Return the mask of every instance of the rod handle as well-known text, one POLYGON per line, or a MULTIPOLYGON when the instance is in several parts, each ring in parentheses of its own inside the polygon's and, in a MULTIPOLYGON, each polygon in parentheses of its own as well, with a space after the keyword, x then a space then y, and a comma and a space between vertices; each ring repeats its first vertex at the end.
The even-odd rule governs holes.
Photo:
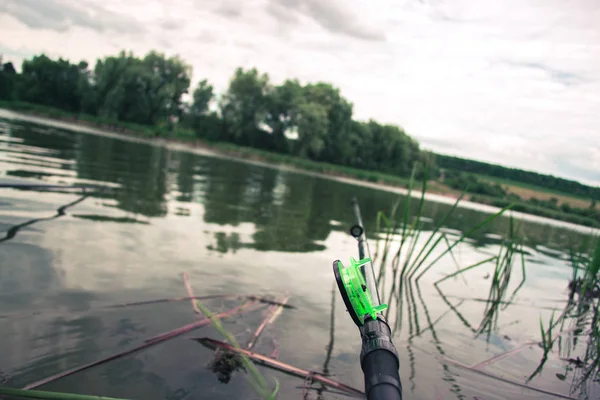
POLYGON ((365 392, 368 400, 402 400, 402 387, 399 375, 399 361, 397 352, 391 340, 391 331, 383 316, 378 316, 376 320, 366 317, 364 324, 361 328, 362 343, 361 356, 361 366, 363 370, 365 381, 365 392))

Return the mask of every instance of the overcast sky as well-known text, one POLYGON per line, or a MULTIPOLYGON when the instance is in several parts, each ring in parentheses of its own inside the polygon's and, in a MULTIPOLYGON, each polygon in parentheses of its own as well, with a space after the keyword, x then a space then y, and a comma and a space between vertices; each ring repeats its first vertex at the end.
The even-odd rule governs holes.
POLYGON ((183 56, 194 68, 193 82, 206 78, 220 91, 224 91, 236 66, 256 67, 277 83, 289 78, 299 78, 302 82, 326 81, 338 86, 354 106, 355 118, 401 125, 427 149, 600 184, 600 0, 277 0, 0 0, 0 55, 20 64, 22 59, 41 52, 74 60, 91 60, 129 48, 139 56, 152 49, 183 56))

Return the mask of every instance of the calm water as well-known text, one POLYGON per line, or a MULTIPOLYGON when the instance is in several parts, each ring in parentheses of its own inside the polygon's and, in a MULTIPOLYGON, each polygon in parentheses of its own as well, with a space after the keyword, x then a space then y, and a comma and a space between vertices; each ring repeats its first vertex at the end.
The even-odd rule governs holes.
MULTIPOLYGON (((260 338, 254 351, 269 355, 275 350, 280 360, 308 370, 323 371, 324 364, 335 379, 363 389, 362 373, 358 361, 360 345, 357 331, 335 292, 331 337, 332 261, 356 256, 356 242, 346 233, 353 220, 350 198, 359 198, 368 233, 374 238, 376 211, 389 210, 399 195, 263 166, 15 120, 0 120, 0 181, 63 184, 94 184, 110 187, 65 209, 65 214, 54 218, 58 208, 81 199, 81 193, 0 189, 0 338, 0 383, 6 377, 10 386, 18 387, 135 346, 150 337, 197 320, 188 301, 110 309, 102 307, 129 302, 186 296, 181 274, 187 272, 196 295, 233 294, 289 295, 294 310, 285 310, 260 338), (41 218, 15 232, 11 227, 41 218)), ((482 372, 523 384, 536 368, 543 353, 538 346, 521 347, 527 342, 540 340, 540 317, 547 323, 554 309, 557 316, 568 301, 569 252, 585 235, 564 226, 529 222, 525 223, 527 280, 511 304, 500 310, 496 329, 489 337, 472 333, 482 322, 489 290, 491 265, 483 266, 440 285, 442 295, 431 284, 440 277, 497 253, 501 237, 509 227, 505 217, 477 232, 469 241, 457 247, 453 257, 444 257, 417 285, 404 290, 401 317, 391 318, 397 326, 395 340, 401 359, 401 375, 406 399, 518 399, 553 398, 545 394, 466 369, 458 364, 471 366, 516 348, 511 356, 478 368, 482 372)), ((213 353, 185 337, 220 337, 214 329, 206 327, 143 351, 44 385, 42 389, 138 399, 256 399, 240 373, 227 384, 221 384, 207 367, 213 353)), ((578 398, 579 392, 569 393, 577 371, 566 371, 567 363, 561 359, 584 354, 586 339, 581 337, 570 353, 552 353, 540 374, 528 386, 578 398)), ((444 231, 451 240, 488 215, 474 210, 459 208, 445 223, 444 231)), ((261 310, 230 320, 226 325, 244 345, 262 320, 261 310)), ((262 368, 263 373, 281 382, 280 399, 302 398, 302 380, 262 368)), ((450 205, 430 202, 425 205, 426 232, 443 217, 450 205)), ((235 300, 211 300, 204 303, 214 311, 224 311, 240 303, 235 300)), ((521 265, 514 269, 511 289, 521 281, 521 265)), ((324 393, 324 399, 344 398, 336 393, 324 393)))

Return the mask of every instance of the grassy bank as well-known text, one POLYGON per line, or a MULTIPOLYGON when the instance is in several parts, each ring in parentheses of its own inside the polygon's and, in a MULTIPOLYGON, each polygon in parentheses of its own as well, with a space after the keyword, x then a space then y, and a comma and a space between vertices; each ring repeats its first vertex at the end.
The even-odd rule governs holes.
MULTIPOLYGON (((177 126, 170 130, 165 124, 151 126, 122 122, 85 114, 74 114, 50 107, 22 102, 12 102, 0 101, 0 108, 12 110, 31 115, 55 119, 110 131, 130 136, 167 139, 171 141, 192 144, 196 147, 209 149, 225 155, 275 164, 282 164, 301 170, 333 176, 352 178, 364 181, 406 188, 408 184, 407 178, 380 172, 360 169, 314 161, 289 155, 223 142, 213 142, 197 138, 193 130, 182 126, 177 126)), ((569 213, 538 206, 522 201, 513 201, 503 198, 480 195, 472 195, 470 200, 479 203, 501 207, 513 204, 513 210, 573 223, 593 227, 600 227, 600 221, 573 213, 569 213)), ((569 204, 569 196, 559 195, 545 189, 537 188, 525 184, 521 185, 511 181, 512 186, 526 188, 533 197, 544 200, 556 196, 560 202, 569 204)), ((429 185, 429 192, 456 198, 460 195, 461 191, 450 187, 438 181, 431 181, 429 185)), ((573 196, 571 204, 575 206, 584 200, 573 196)), ((508 182, 500 182, 494 179, 492 182, 508 186, 510 192, 510 186, 508 182)), ((490 177, 480 176, 482 180, 490 177)))
POLYGON ((478 178, 487 182, 500 184, 503 187, 510 192, 518 195, 522 198, 527 199, 534 197, 541 200, 548 200, 554 197, 558 200, 558 204, 568 204, 575 207, 588 207, 590 204, 590 199, 585 197, 574 194, 567 194, 563 192, 542 187, 526 183, 479 174, 473 174, 478 178))

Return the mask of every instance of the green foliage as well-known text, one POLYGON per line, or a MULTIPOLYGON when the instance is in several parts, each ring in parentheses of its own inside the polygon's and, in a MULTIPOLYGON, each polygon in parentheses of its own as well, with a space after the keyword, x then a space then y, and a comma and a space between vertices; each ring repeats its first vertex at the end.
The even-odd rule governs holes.
POLYGON ((22 72, 19 77, 16 94, 19 100, 53 106, 72 112, 80 112, 82 100, 87 94, 83 91, 85 84, 81 81, 85 80, 87 69, 87 63, 72 64, 60 57, 56 62, 43 54, 34 57, 30 60, 25 60, 22 65, 22 72))
POLYGON ((142 59, 135 57, 122 51, 117 57, 112 56, 97 61, 94 71, 94 79, 95 83, 93 96, 98 114, 113 119, 151 125, 161 120, 169 120, 173 118, 181 118, 183 113, 182 95, 188 91, 191 77, 191 67, 183 62, 179 57, 166 58, 165 55, 152 51, 142 59))
MULTIPOLYGON (((500 184, 478 178, 475 174, 515 180, 591 198, 600 198, 600 189, 549 176, 426 152, 400 126, 353 120, 353 106, 335 86, 322 82, 303 84, 296 80, 287 80, 278 85, 272 83, 267 75, 254 68, 236 70, 225 93, 217 97, 211 84, 206 79, 197 83, 189 104, 182 102, 191 82, 191 67, 178 57, 172 57, 153 51, 141 58, 123 51, 116 55, 97 60, 92 70, 84 60, 75 65, 64 59, 52 60, 43 54, 24 61, 20 75, 11 63, 0 64, 0 101, 11 101, 18 105, 9 107, 27 110, 25 103, 53 107, 50 117, 73 117, 130 133, 130 129, 157 137, 165 132, 182 140, 201 139, 212 142, 225 142, 271 152, 259 152, 261 157, 271 159, 279 157, 272 153, 297 157, 284 161, 314 171, 333 171, 374 182, 388 182, 405 181, 416 166, 415 179, 424 180, 426 169, 431 179, 439 176, 438 167, 444 168, 444 183, 450 187, 476 195, 478 201, 502 207, 515 202, 515 210, 592 226, 600 226, 600 211, 593 206, 580 209, 551 200, 521 200, 518 196, 506 192, 500 184), (314 161, 328 164, 318 166, 314 161)), ((254 155, 237 148, 236 153, 254 155)))
POLYGON ((0 387, 0 395, 12 396, 14 397, 31 399, 54 400, 125 400, 123 399, 119 399, 99 396, 83 395, 75 394, 44 391, 28 390, 16 389, 0 387))
POLYGON ((235 72, 228 90, 224 95, 220 104, 226 135, 225 139, 239 144, 257 147, 268 147, 267 132, 261 129, 260 124, 265 120, 267 112, 267 97, 270 90, 269 78, 267 74, 260 75, 256 68, 248 71, 238 68, 235 72))
POLYGON ((141 58, 122 52, 117 56, 111 56, 97 62, 93 71, 88 68, 88 63, 84 61, 74 64, 61 58, 53 60, 43 54, 24 61, 22 65, 22 73, 16 74, 11 63, 4 64, 0 73, 0 99, 13 100, 55 107, 76 115, 82 113, 96 115, 107 120, 153 125, 181 118, 184 110, 182 96, 188 91, 192 69, 178 57, 167 58, 162 54, 153 51, 141 58))
POLYGON ((506 191, 498 184, 491 184, 478 179, 475 175, 449 170, 451 171, 446 171, 444 182, 446 184, 452 188, 459 190, 464 190, 468 192, 481 195, 501 198, 507 196, 506 191))
MULTIPOLYGON (((376 232, 384 231, 383 237, 377 236, 376 248, 373 258, 373 264, 378 271, 377 284, 384 304, 393 304, 395 298, 399 300, 396 309, 398 316, 393 325, 394 332, 401 327, 403 305, 402 294, 405 287, 412 291, 412 281, 418 286, 419 280, 445 257, 449 256, 454 259, 453 250, 477 232, 489 225, 504 213, 509 207, 504 208, 495 214, 487 216, 483 221, 475 222, 459 237, 451 243, 443 229, 447 221, 458 207, 463 198, 464 194, 459 197, 452 206, 432 229, 425 229, 423 225, 423 213, 427 188, 428 168, 423 168, 424 177, 420 193, 420 199, 415 212, 412 207, 413 199, 412 193, 417 169, 415 167, 409 182, 407 195, 400 197, 392 209, 389 217, 380 211, 377 216, 376 227, 376 232), (389 290, 385 290, 387 279, 391 279, 391 286, 389 290), (400 202, 404 202, 404 210, 400 209, 400 202)), ((497 257, 492 257, 479 262, 435 282, 435 287, 444 280, 481 265, 494 261, 497 257)), ((392 311, 388 307, 385 317, 389 318, 392 311)), ((510 262, 503 258, 503 267, 498 269, 504 268, 510 262)))
POLYGON ((14 89, 18 76, 12 63, 10 62, 2 63, 2 59, 0 56, 0 100, 12 100, 14 96, 14 89))
POLYGON ((215 96, 213 87, 209 84, 207 80, 202 80, 197 85, 193 93, 193 102, 186 111, 183 116, 183 125, 192 129, 195 133, 196 137, 211 141, 224 140, 223 131, 223 127, 222 120, 216 112, 210 112, 210 108, 215 96))
POLYGON ((587 198, 600 199, 600 188, 588 186, 575 181, 565 179, 533 172, 520 170, 515 168, 509 168, 497 165, 455 157, 437 154, 435 158, 438 166, 446 169, 480 174, 498 178, 505 179, 528 184, 557 191, 571 195, 577 195, 587 198))
MULTIPOLYGON (((288 80, 279 85, 272 85, 267 74, 261 75, 255 68, 247 71, 237 69, 231 81, 230 86, 220 103, 224 126, 218 138, 235 143, 295 155, 302 158, 363 169, 377 170, 404 177, 408 176, 415 162, 422 159, 418 143, 395 125, 381 125, 374 121, 365 123, 352 120, 352 104, 341 95, 340 90, 327 83, 310 83, 303 86, 297 80, 288 80)), ((432 164, 434 159, 430 158, 428 164, 432 164)))
POLYGON ((593 207, 581 208, 574 207, 565 203, 558 205, 558 199, 553 197, 548 200, 537 199, 533 197, 527 200, 522 200, 518 195, 511 193, 507 193, 501 185, 497 183, 490 183, 479 178, 473 174, 455 171, 456 170, 446 170, 444 174, 444 183, 452 188, 477 195, 472 197, 473 201, 484 203, 500 207, 504 207, 513 203, 513 210, 566 221, 589 226, 600 226, 600 212, 593 207))
POLYGON ((189 113, 192 117, 200 117, 208 114, 209 106, 214 96, 213 89, 212 85, 209 84, 207 80, 202 80, 197 86, 193 93, 193 103, 190 108, 189 113))
POLYGON ((279 152, 286 153, 291 152, 291 144, 285 134, 298 134, 297 130, 299 113, 299 108, 303 101, 303 89, 299 82, 295 80, 287 80, 281 85, 274 87, 267 98, 267 113, 265 118, 265 122, 269 127, 273 136, 273 145, 275 150, 279 152))

